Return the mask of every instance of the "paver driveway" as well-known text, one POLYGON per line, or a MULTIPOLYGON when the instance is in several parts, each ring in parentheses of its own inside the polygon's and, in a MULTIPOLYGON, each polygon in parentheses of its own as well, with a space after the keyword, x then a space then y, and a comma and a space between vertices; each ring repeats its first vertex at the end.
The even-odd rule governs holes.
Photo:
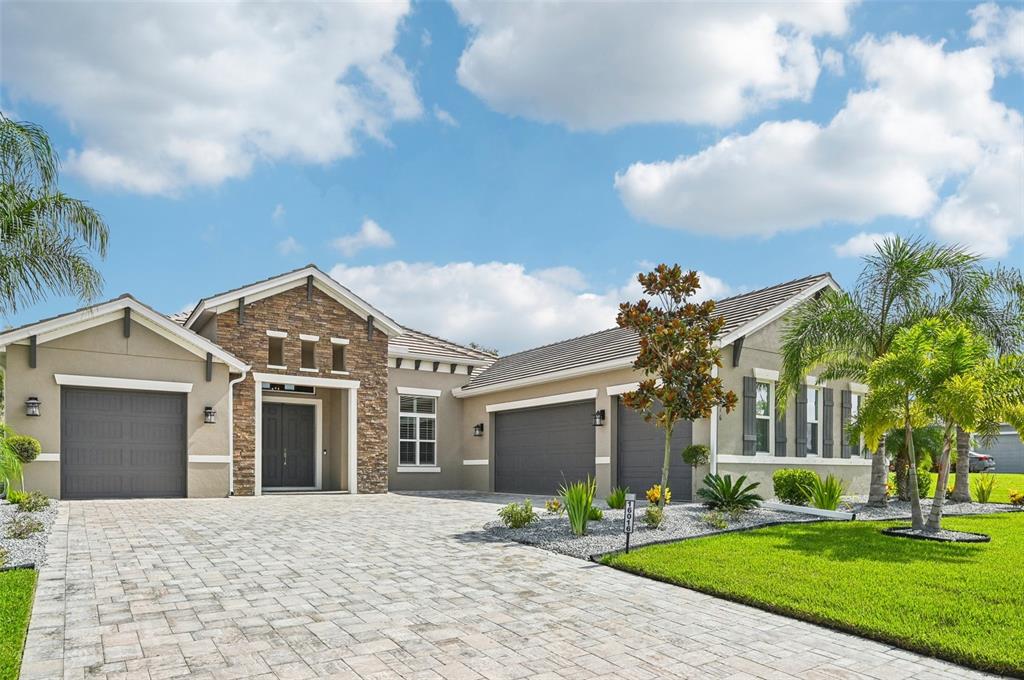
POLYGON ((455 678, 594 677, 651 679, 673 677, 847 678, 967 677, 963 669, 846 635, 536 549, 481 540, 478 527, 496 513, 494 503, 395 494, 383 496, 289 496, 204 500, 63 502, 40 580, 22 678, 99 677, 164 678, 188 675, 195 678, 455 678))

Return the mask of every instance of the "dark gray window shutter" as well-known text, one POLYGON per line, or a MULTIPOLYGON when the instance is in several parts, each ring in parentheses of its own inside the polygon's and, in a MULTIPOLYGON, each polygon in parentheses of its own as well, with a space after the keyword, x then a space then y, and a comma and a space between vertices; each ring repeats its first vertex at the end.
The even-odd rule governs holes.
POLYGON ((833 415, 834 399, 834 391, 831 387, 822 389, 822 441, 822 456, 828 458, 833 458, 834 430, 834 419, 833 415))
POLYGON ((849 441, 850 437, 850 426, 852 418, 852 395, 850 390, 841 390, 841 417, 840 424, 841 458, 851 458, 852 452, 852 448, 849 441))
POLYGON ((755 409, 756 381, 754 377, 743 377, 743 384, 742 410, 743 428, 743 434, 742 451, 743 455, 754 455, 755 451, 756 438, 755 427, 755 409))
POLYGON ((783 457, 787 456, 787 444, 786 417, 785 413, 781 412, 776 407, 776 413, 777 417, 775 423, 775 455, 779 457, 783 457))
POLYGON ((797 389, 796 398, 796 413, 795 442, 796 450, 795 455, 801 457, 806 457, 807 453, 806 443, 807 423, 807 404, 806 387, 802 385, 797 389))

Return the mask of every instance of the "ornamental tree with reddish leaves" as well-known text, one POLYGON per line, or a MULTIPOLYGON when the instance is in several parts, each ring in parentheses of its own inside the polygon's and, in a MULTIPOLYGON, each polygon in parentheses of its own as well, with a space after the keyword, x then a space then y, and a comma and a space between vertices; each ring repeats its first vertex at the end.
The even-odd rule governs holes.
POLYGON ((664 454, 658 507, 663 509, 670 465, 672 432, 679 421, 709 418, 715 406, 731 412, 737 404, 736 394, 724 388, 716 370, 721 366, 720 350, 717 345, 725 318, 715 313, 715 303, 711 299, 697 304, 688 300, 701 288, 697 271, 684 272, 678 265, 659 264, 652 272, 637 275, 646 297, 635 303, 622 303, 617 318, 618 327, 631 329, 639 335, 640 350, 633 367, 644 374, 637 389, 622 396, 624 403, 641 414, 645 420, 664 430, 664 454))

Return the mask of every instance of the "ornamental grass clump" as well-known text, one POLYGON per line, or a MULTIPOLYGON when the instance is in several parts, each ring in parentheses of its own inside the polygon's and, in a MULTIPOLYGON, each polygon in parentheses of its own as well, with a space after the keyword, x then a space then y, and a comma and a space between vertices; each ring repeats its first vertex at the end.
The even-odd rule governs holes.
POLYGON ((805 487, 809 503, 812 507, 825 510, 836 510, 845 491, 845 485, 842 481, 831 474, 824 480, 814 474, 814 481, 805 487))
POLYGON ((591 510, 596 492, 596 481, 588 476, 586 480, 563 484, 559 491, 564 501, 572 533, 577 536, 585 535, 588 522, 591 518, 591 510))
POLYGON ((979 503, 989 503, 996 483, 996 478, 994 474, 988 473, 982 473, 976 477, 973 487, 975 497, 979 503))
POLYGON ((610 509, 625 509, 626 496, 629 492, 629 487, 615 487, 606 498, 606 503, 610 509))

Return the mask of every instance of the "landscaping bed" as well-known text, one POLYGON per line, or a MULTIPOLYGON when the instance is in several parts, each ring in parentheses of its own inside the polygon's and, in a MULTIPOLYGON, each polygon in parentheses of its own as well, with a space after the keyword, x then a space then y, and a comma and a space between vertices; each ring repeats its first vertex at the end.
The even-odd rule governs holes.
POLYGON ((609 555, 603 562, 617 568, 843 630, 980 669, 1024 677, 1024 626, 1020 625, 1020 612, 1024 610, 1024 563, 1020 558, 1020 546, 1024 545, 1024 512, 984 515, 950 517, 942 523, 946 529, 991 535, 991 543, 971 544, 896 539, 882 534, 882 529, 906 523, 872 521, 795 523, 648 547, 626 554, 609 555))
POLYGON ((57 514, 58 501, 50 500, 48 506, 35 512, 19 512, 18 506, 0 500, 0 555, 6 554, 6 559, 0 566, 11 566, 34 565, 38 568, 44 562, 47 537, 57 514), (42 529, 24 538, 16 539, 7 537, 9 527, 19 515, 36 520, 42 525, 42 529))
MULTIPOLYGON (((838 509, 856 513, 858 520, 910 519, 911 515, 911 502, 891 499, 885 507, 871 507, 866 504, 866 498, 844 500, 838 509)), ((1006 512, 1019 512, 1021 508, 1001 503, 956 503, 947 499, 943 506, 943 516, 950 516, 1001 513, 1006 512)), ((922 512, 927 516, 932 506, 933 499, 924 497, 921 501, 922 512)))
MULTIPOLYGON (((494 537, 535 546, 581 559, 588 559, 592 555, 623 549, 625 545, 625 536, 623 532, 623 510, 604 509, 604 519, 588 523, 586 535, 578 537, 572 534, 566 516, 540 511, 536 522, 525 527, 516 529, 507 528, 498 520, 485 524, 485 530, 494 537)), ((727 527, 716 527, 703 519, 710 511, 701 503, 668 504, 662 525, 658 530, 645 527, 641 517, 637 516, 634 532, 631 537, 631 547, 661 542, 677 540, 727 531, 755 527, 778 522, 807 522, 821 519, 812 516, 758 509, 746 512, 734 520, 726 514, 722 517, 727 523, 727 527)))

